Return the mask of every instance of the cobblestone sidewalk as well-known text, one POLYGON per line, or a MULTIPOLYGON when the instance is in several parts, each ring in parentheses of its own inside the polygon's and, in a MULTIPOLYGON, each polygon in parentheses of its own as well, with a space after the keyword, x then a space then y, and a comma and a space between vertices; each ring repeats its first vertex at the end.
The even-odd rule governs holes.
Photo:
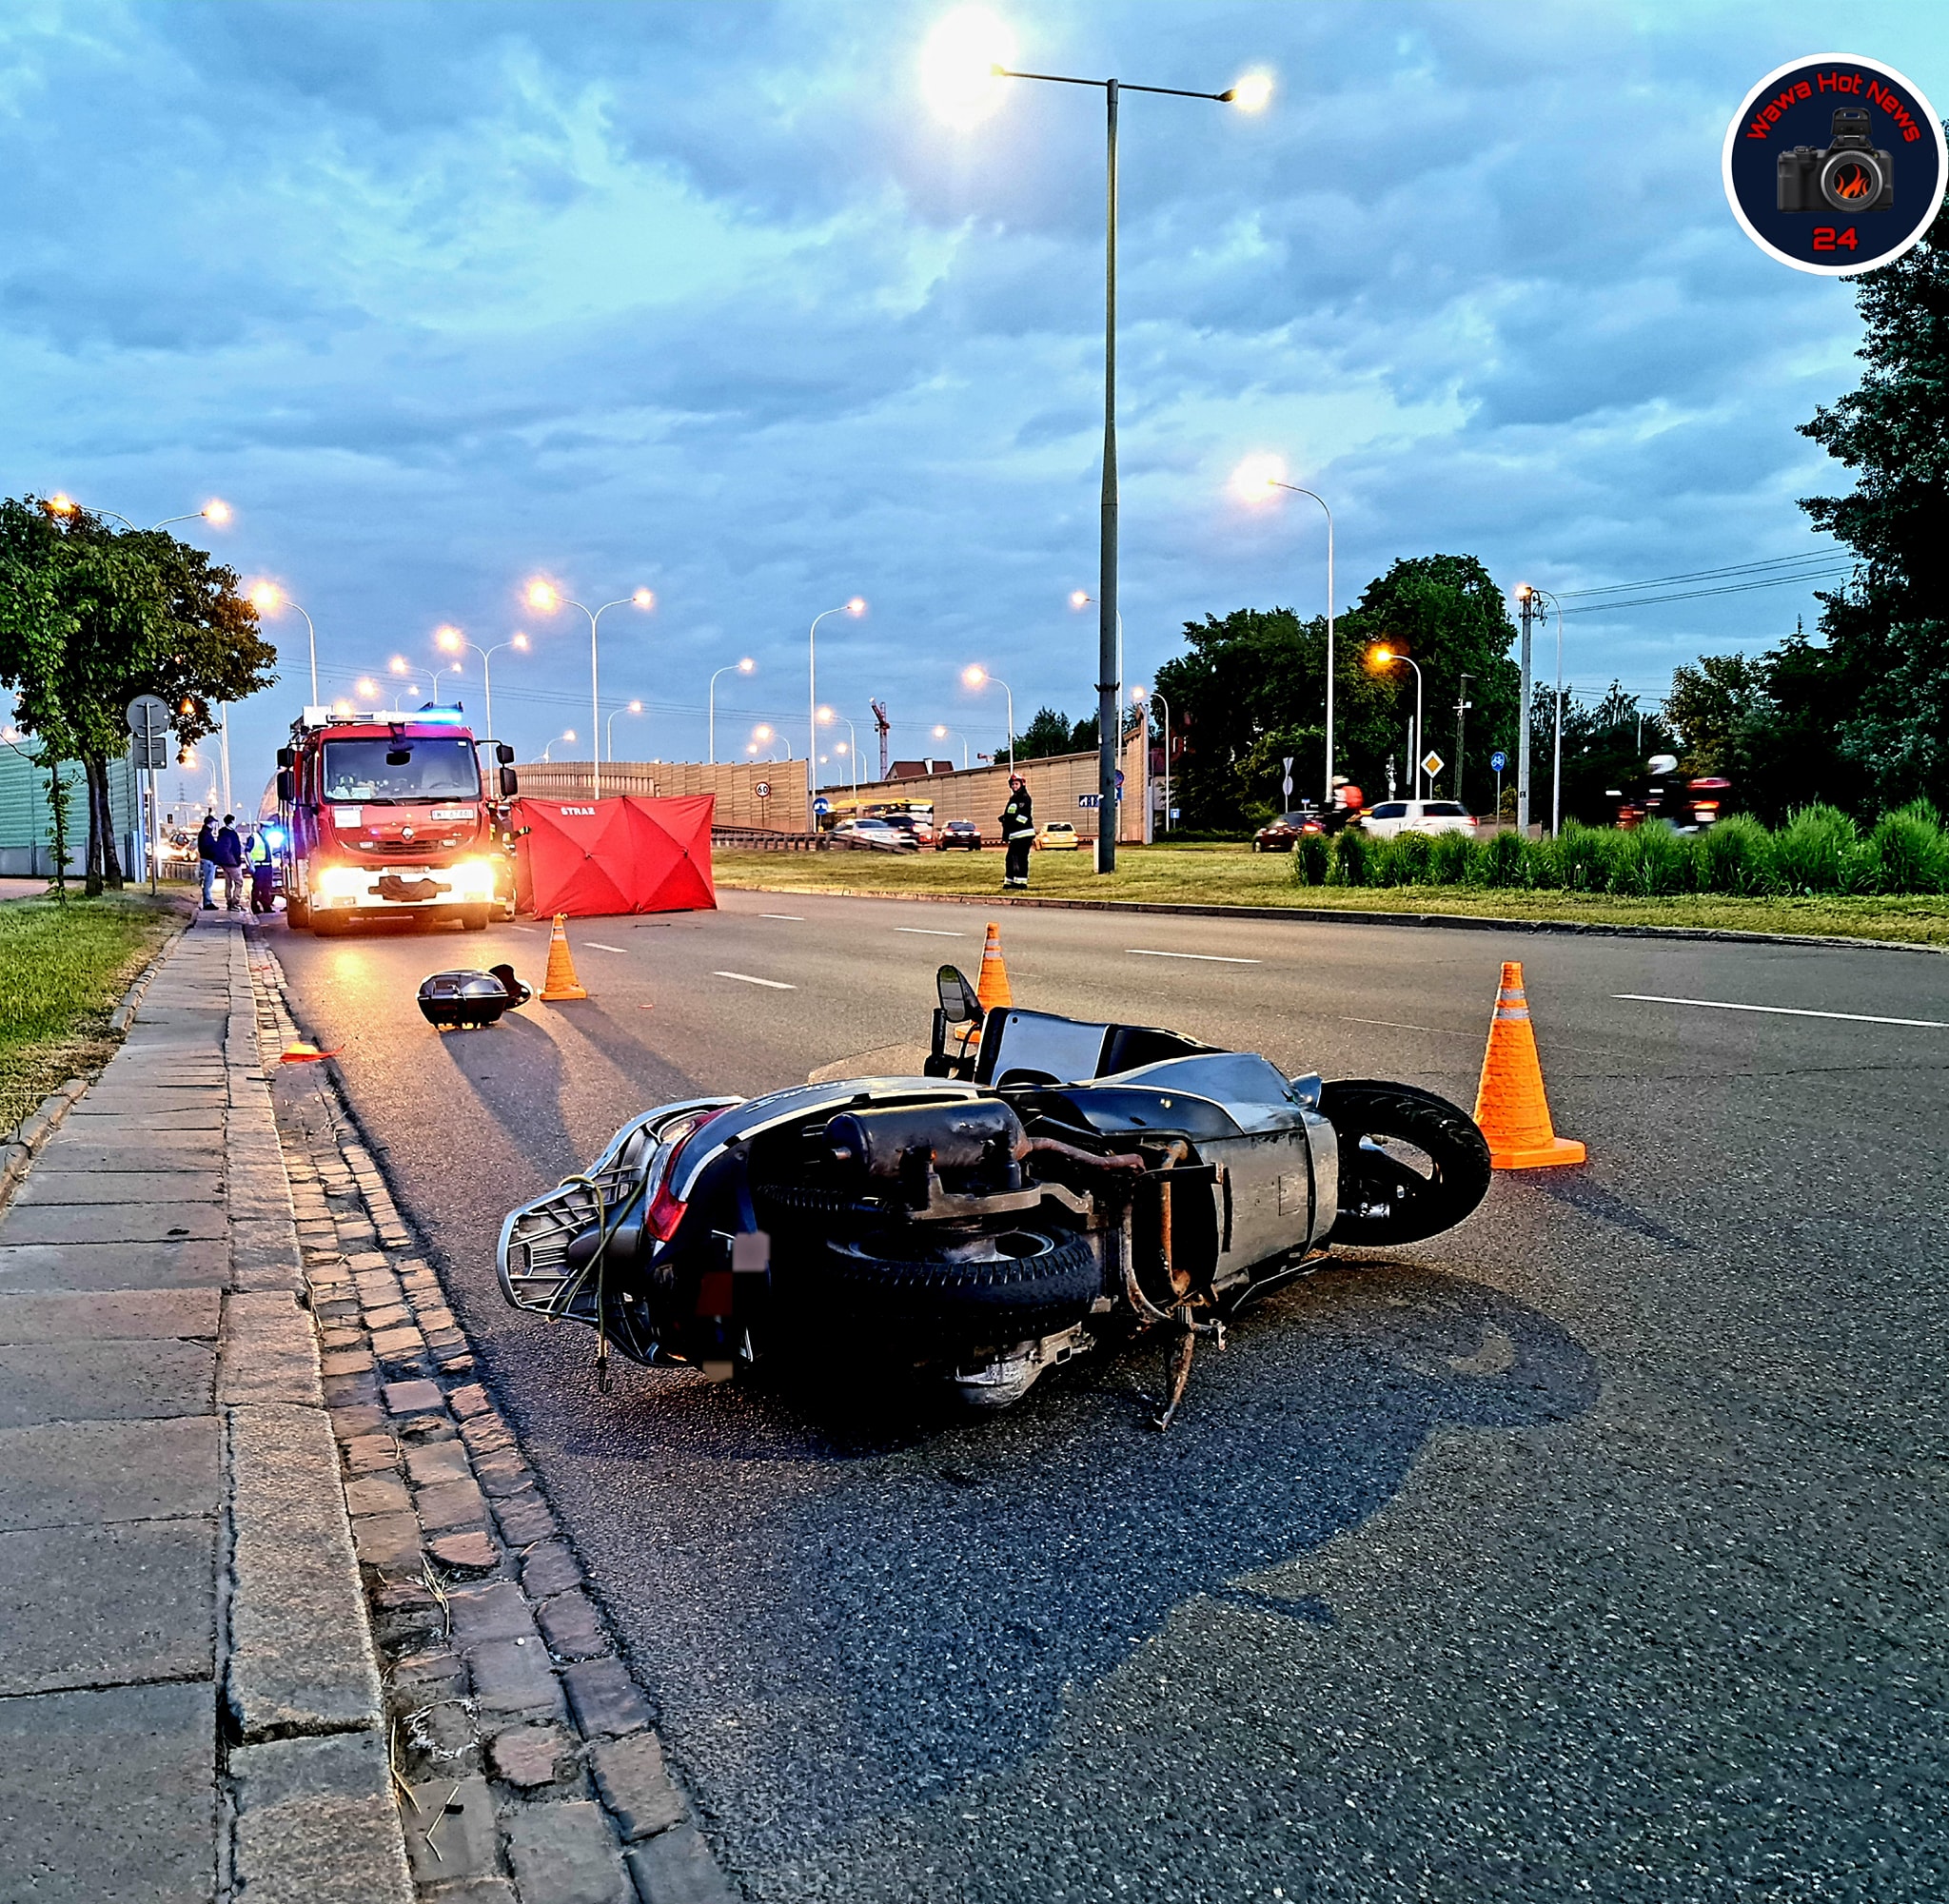
POLYGON ((434 1270, 421 1258, 326 1065, 277 1062, 299 1033, 285 1010, 275 957, 253 930, 249 956, 259 1047, 271 1071, 303 1264, 323 1352, 324 1398, 342 1455, 345 1498, 382 1663, 392 1778, 418 1894, 429 1904, 728 1904, 732 1896, 669 1772, 647 1707, 620 1657, 533 1473, 481 1383, 434 1270))

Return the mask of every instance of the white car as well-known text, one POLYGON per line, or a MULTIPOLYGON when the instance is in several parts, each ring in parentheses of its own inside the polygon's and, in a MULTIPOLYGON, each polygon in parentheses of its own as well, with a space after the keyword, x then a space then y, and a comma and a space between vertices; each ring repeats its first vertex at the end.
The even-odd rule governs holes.
POLYGON ((841 820, 832 828, 830 837, 835 844, 893 853, 918 852, 919 842, 913 832, 876 817, 841 820))
POLYGON ((1430 834, 1475 832, 1475 821, 1461 803, 1450 800, 1396 800, 1380 801, 1364 813, 1360 823, 1370 836, 1385 838, 1409 832, 1430 834))

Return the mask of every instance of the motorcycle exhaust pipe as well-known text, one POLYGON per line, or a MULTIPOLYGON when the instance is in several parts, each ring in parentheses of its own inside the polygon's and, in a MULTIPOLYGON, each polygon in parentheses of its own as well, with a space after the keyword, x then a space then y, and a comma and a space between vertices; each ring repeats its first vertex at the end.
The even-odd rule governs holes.
POLYGON ((897 1107, 838 1113, 827 1125, 826 1139, 833 1161, 878 1179, 898 1180, 914 1169, 966 1170, 1013 1165, 1027 1153, 1030 1143, 1012 1107, 998 1100, 979 1100, 961 1104, 897 1107))

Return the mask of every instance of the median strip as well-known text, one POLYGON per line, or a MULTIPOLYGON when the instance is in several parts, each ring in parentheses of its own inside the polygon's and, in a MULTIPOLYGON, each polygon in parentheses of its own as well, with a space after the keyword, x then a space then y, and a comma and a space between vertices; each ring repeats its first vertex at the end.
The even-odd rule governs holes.
POLYGON ((1126 949, 1126 955, 1159 957, 1242 964, 1259 964, 1261 960, 1254 958, 1141 949, 1126 949))
POLYGON ((729 971, 719 971, 712 974, 769 989, 791 990, 797 989, 796 985, 729 971))
POLYGON ((1621 1001, 1660 1003, 1670 1005, 1879 1024, 1918 1029, 1949 1029, 1949 1022, 1761 1005, 1644 994, 1613 994, 1614 998, 1621 1001))

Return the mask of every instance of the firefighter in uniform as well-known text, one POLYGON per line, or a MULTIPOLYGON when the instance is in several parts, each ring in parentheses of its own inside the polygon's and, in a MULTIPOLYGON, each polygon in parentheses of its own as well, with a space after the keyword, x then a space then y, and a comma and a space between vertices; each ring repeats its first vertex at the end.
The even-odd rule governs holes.
POLYGON ((1010 781, 1010 799, 999 818, 1006 853, 1004 887, 1009 888, 1026 888, 1028 884, 1029 854, 1036 836, 1032 798, 1020 775, 1012 775, 1010 781))

